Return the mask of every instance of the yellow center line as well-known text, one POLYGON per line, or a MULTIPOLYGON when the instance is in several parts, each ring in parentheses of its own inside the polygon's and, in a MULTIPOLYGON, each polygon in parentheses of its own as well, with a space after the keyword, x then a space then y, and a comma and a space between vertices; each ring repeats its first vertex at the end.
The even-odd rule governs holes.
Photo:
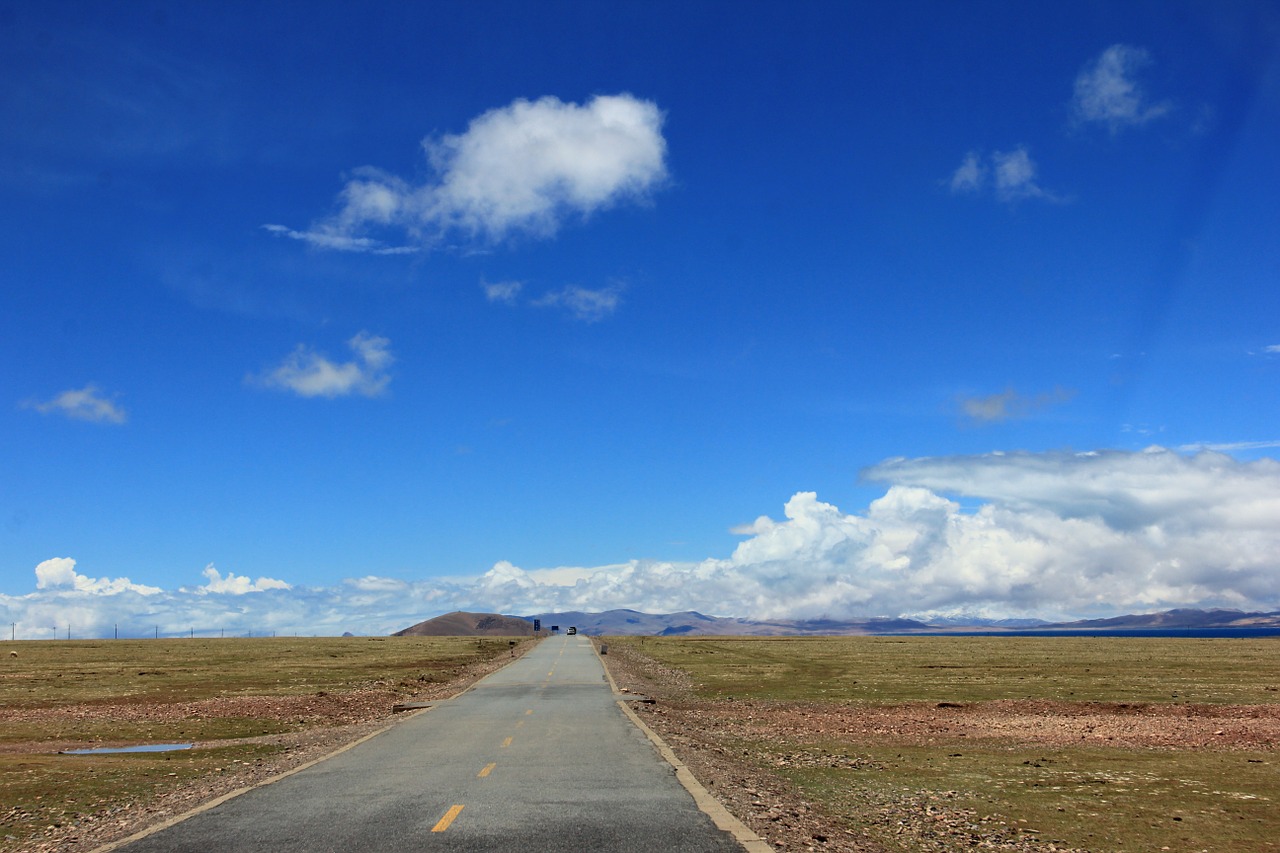
POLYGON ((478 778, 483 778, 488 777, 492 770, 496 767, 496 763, 488 763, 478 774, 478 778))
POLYGON ((524 722, 525 721, 521 720, 516 722, 516 728, 521 728, 524 724, 524 722))
POLYGON ((532 715, 533 711, 533 709, 527 709, 525 713, 526 716, 531 715, 532 715))
POLYGON ((442 832, 448 829, 450 825, 457 817, 463 809, 464 805, 453 805, 432 829, 432 832, 442 832))
POLYGON ((501 745, 504 748, 510 746, 514 738, 510 736, 505 739, 501 745))

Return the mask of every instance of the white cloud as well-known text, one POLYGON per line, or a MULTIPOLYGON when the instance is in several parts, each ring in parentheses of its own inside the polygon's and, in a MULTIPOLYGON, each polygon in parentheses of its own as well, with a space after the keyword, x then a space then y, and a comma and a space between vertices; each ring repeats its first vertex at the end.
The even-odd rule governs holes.
POLYGON ((264 224, 263 229, 275 234, 306 242, 318 248, 342 251, 365 252, 373 254, 388 255, 411 254, 420 251, 419 247, 409 246, 388 246, 380 241, 366 237, 357 237, 342 233, 332 226, 323 225, 311 230, 298 231, 279 224, 264 224))
POLYGON ((1275 440, 1226 442, 1206 442, 1184 445, 1177 448, 1183 452, 1196 452, 1208 450, 1228 453, 1232 452, 1275 448, 1280 447, 1280 439, 1275 440))
POLYGON ((394 361, 388 339, 362 331, 347 342, 357 357, 351 361, 336 363, 301 344, 278 366, 248 380, 267 387, 289 390, 303 397, 326 397, 331 398, 356 394, 372 397, 383 393, 390 380, 387 370, 394 361))
POLYGON ((105 397, 97 387, 91 384, 81 389, 65 391, 50 400, 44 402, 30 401, 23 403, 24 407, 34 409, 43 414, 58 413, 70 418, 97 423, 122 424, 126 422, 127 418, 125 410, 112 400, 105 397))
POLYGON ((79 574, 75 571, 76 561, 70 558, 51 558, 36 565, 37 589, 42 590, 72 591, 80 593, 100 595, 115 595, 125 592, 131 592, 143 595, 153 595, 163 592, 160 588, 132 583, 128 578, 108 579, 94 579, 79 574))
POLYGON ((621 295, 624 288, 621 283, 615 283, 603 288, 594 290, 573 285, 546 294, 532 304, 539 306, 557 306, 565 308, 575 319, 589 323, 597 322, 613 314, 621 303, 621 295))
POLYGON ((244 576, 238 576, 229 571, 224 578, 211 562, 202 572, 207 579, 207 583, 196 588, 198 594, 218 594, 241 595, 272 590, 288 590, 292 586, 284 581, 260 576, 255 582, 244 576))
POLYGON ((1039 199, 1056 202, 1062 200, 1058 195, 1042 187, 1038 181, 1037 168, 1025 146, 1019 146, 1009 151, 997 151, 985 158, 977 152, 969 152, 947 182, 952 193, 981 194, 989 188, 999 200, 1010 204, 1028 199, 1039 199))
POLYGON ((977 192, 981 190, 987 180, 988 168, 978 152, 971 151, 967 153, 962 163, 952 175, 949 181, 949 185, 952 192, 977 192))
POLYGON ((504 281, 494 283, 482 282, 481 286, 488 302, 510 305, 516 304, 523 286, 523 282, 517 281, 504 281))
POLYGON ((1170 101, 1152 102, 1135 80, 1136 73, 1151 63, 1149 53, 1143 49, 1118 43, 1109 47, 1096 59, 1084 67, 1075 80, 1072 113, 1076 121, 1104 123, 1113 134, 1126 127, 1139 126, 1169 113, 1173 109, 1170 101))
POLYGON ((297 230, 281 225, 263 226, 274 233, 327 249, 383 253, 409 251, 409 246, 389 246, 369 233, 390 231, 414 246, 433 246, 452 234, 483 242, 498 242, 516 235, 551 237, 568 217, 584 217, 623 201, 643 199, 666 178, 666 143, 661 131, 664 116, 654 103, 625 94, 595 97, 580 106, 548 96, 535 101, 520 99, 474 118, 464 133, 430 137, 422 142, 434 178, 420 186, 370 166, 357 170, 339 194, 337 212, 306 230, 297 230))
POLYGON ((1003 201, 1017 201, 1023 199, 1034 198, 1053 199, 1052 195, 1039 186, 1036 179, 1036 167, 1025 147, 1019 147, 1010 152, 996 152, 992 155, 994 187, 997 197, 1003 201))
POLYGON ((860 512, 848 513, 806 491, 787 500, 780 520, 763 516, 736 531, 746 537, 730 555, 693 562, 634 560, 610 565, 526 570, 503 560, 479 576, 409 581, 368 575, 331 588, 310 588, 262 578, 254 582, 206 567, 204 586, 172 592, 79 576, 67 557, 37 566, 37 592, 24 596, 0 596, 0 613, 26 636, 47 636, 50 626, 74 623, 79 635, 110 635, 112 624, 130 625, 134 634, 204 632, 388 633, 453 609, 525 614, 566 609, 599 610, 622 607, 658 613, 693 609, 713 614, 767 618, 895 616, 927 613, 1070 618, 1187 607, 1280 610, 1280 461, 1268 458, 1244 462, 1210 451, 1187 455, 1158 447, 1141 452, 1021 453, 889 460, 864 471, 865 479, 888 484, 885 493, 860 512), (960 507, 960 496, 978 501, 973 509, 960 507))
POLYGON ((1280 353, 1280 344, 1275 345, 1269 345, 1264 348, 1264 351, 1268 353, 1280 353))

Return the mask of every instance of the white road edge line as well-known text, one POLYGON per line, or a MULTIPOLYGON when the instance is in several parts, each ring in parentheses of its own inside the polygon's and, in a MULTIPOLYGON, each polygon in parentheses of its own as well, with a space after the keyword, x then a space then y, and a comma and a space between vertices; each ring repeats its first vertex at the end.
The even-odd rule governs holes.
MULTIPOLYGON (((703 786, 663 740, 638 717, 625 700, 620 700, 616 703, 626 715, 651 742, 662 757, 674 768, 677 779, 693 798, 699 810, 708 816, 719 829, 729 833, 750 853, 773 853, 773 848, 763 839, 736 817, 703 786)), ((596 644, 592 643, 613 693, 620 692, 596 644)))

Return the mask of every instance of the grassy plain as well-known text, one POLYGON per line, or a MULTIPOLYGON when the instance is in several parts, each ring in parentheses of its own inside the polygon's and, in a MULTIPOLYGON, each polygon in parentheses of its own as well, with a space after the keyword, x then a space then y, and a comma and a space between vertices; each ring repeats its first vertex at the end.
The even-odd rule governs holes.
MULTIPOLYGON (((1182 851, 1280 851, 1280 754, 1275 743, 1238 748, 1164 744, 1141 748, 1088 741, 1076 746, 1046 746, 996 732, 984 738, 949 736, 898 738, 891 729, 871 737, 800 725, 780 735, 745 725, 734 728, 740 741, 728 745, 790 779, 806 797, 851 826, 868 826, 889 803, 916 802, 925 815, 961 816, 975 825, 993 822, 1033 838, 1076 849, 1096 851, 1178 850, 1182 851)), ((1060 709, 1146 705, 1185 706, 1188 714, 1229 713, 1230 706, 1273 705, 1280 699, 1280 640, 972 637, 851 638, 610 638, 688 676, 693 694, 731 723, 745 701, 756 715, 804 705, 820 717, 822 708, 900 708, 903 714, 955 704, 998 714, 1011 703, 1053 702, 1060 709)), ((882 839, 889 848, 919 849, 890 835, 882 839)))
POLYGON ((285 748, 260 737, 335 723, 320 716, 296 715, 285 718, 272 710, 272 700, 340 698, 372 689, 385 691, 387 714, 395 696, 411 696, 460 676, 467 667, 508 653, 509 640, 493 638, 396 637, 392 638, 295 638, 27 641, 0 643, 0 840, 0 851, 20 849, 34 838, 75 825, 89 834, 127 809, 179 784, 269 760, 285 748), (70 756, 57 753, 66 745, 237 741, 246 737, 260 740, 177 752, 70 756), (179 704, 189 708, 176 713, 153 713, 179 704), (219 703, 202 700, 229 700, 224 713, 219 703))
POLYGON ((731 697, 776 700, 823 700, 879 704, 911 702, 971 702, 1016 699, 1111 702, 1158 702, 1250 704, 1280 702, 1280 640, 1235 640, 1086 637, 929 637, 615 638, 660 661, 691 673, 699 695, 709 698, 731 697))

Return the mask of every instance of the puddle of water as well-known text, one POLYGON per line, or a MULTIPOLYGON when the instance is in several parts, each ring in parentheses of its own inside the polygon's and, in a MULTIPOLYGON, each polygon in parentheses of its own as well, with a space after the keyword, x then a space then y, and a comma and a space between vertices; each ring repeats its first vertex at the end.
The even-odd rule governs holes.
POLYGON ((77 755, 88 755, 126 753, 148 753, 192 749, 193 743, 171 743, 169 744, 151 744, 122 747, 110 747, 62 750, 60 754, 77 755))

